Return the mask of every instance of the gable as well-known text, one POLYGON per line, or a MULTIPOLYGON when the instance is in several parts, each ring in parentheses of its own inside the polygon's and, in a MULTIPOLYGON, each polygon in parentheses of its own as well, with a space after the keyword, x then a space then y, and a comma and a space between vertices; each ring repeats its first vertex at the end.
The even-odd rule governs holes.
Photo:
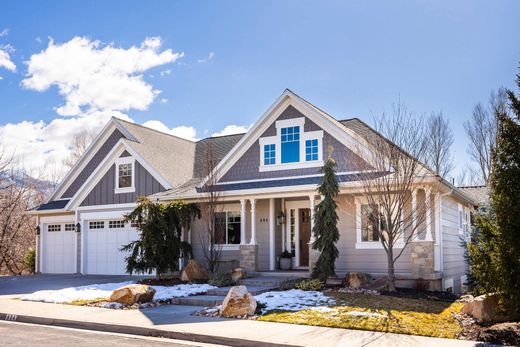
POLYGON ((124 138, 124 135, 116 128, 112 133, 90 160, 83 169, 72 182, 63 194, 58 198, 72 198, 76 194, 78 190, 85 182, 121 138, 124 138))
POLYGON ((353 172, 371 169, 371 166, 364 160, 329 133, 321 128, 314 122, 290 104, 268 127, 250 147, 231 167, 220 179, 218 182, 223 183, 239 181, 270 179, 293 177, 319 174, 319 165, 312 167, 281 169, 270 171, 264 171, 260 168, 262 156, 261 155, 261 138, 271 138, 277 136, 276 122, 281 121, 295 119, 304 119, 304 124, 302 130, 302 134, 322 131, 323 135, 320 148, 320 158, 328 158, 328 149, 331 145, 334 150, 333 157, 337 163, 337 172, 353 172))
MULTIPOLYGON (((112 164, 105 174, 88 194, 79 206, 86 206, 105 205, 129 203, 134 203, 137 199, 138 196, 146 196, 167 190, 152 176, 136 159, 135 164, 135 191, 130 193, 115 193, 115 184, 116 164, 112 164)), ((128 157, 131 155, 126 151, 119 157, 128 157)))

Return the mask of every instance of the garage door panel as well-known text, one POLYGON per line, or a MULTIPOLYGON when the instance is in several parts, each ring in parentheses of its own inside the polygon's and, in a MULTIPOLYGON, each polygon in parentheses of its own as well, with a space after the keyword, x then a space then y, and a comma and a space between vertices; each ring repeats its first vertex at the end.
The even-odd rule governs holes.
POLYGON ((76 259, 75 255, 76 241, 76 233, 72 230, 65 230, 66 223, 49 223, 44 225, 44 244, 43 255, 44 259, 42 272, 47 273, 76 273, 76 259))

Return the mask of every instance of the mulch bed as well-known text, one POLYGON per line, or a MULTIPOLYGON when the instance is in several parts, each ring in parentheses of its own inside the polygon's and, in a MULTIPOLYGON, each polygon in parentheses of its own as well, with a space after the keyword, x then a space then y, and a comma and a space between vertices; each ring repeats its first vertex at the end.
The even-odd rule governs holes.
POLYGON ((453 302, 459 299, 459 296, 455 294, 447 292, 429 291, 418 290, 407 288, 399 288, 396 292, 381 291, 380 294, 383 295, 403 298, 420 299, 425 299, 429 300, 449 302, 453 302))

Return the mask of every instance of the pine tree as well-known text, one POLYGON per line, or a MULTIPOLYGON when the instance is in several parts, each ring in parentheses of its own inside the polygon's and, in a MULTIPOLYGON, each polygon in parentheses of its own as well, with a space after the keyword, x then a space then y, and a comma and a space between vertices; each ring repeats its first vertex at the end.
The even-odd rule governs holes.
POLYGON ((124 220, 135 224, 140 235, 139 239, 123 247, 122 251, 129 251, 130 255, 126 257, 128 273, 150 273, 154 271, 158 277, 169 272, 178 270, 178 258, 191 256, 191 245, 185 241, 181 241, 182 229, 188 230, 193 219, 200 216, 199 207, 195 204, 187 204, 181 201, 176 201, 166 205, 155 203, 144 197, 139 197, 137 206, 124 220))
POLYGON ((335 243, 339 240, 339 232, 337 226, 338 217, 336 211, 337 205, 334 199, 338 195, 339 191, 338 184, 335 172, 336 162, 330 155, 329 158, 319 172, 324 174, 317 192, 322 196, 321 202, 316 206, 315 211, 313 230, 316 239, 312 246, 313 250, 318 250, 320 254, 312 271, 312 277, 324 281, 331 276, 335 276, 335 261, 338 257, 339 253, 335 243))

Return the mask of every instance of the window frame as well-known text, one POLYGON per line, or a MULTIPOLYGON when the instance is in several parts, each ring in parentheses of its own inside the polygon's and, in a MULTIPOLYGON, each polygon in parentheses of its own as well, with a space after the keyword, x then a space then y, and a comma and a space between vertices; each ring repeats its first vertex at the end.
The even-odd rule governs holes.
MULTIPOLYGON (((242 227, 241 218, 242 218, 240 210, 228 209, 230 210, 226 210, 215 212, 215 214, 220 213, 226 214, 225 215, 225 242, 227 243, 218 243, 216 244, 224 250, 230 250, 239 249, 239 247, 242 242, 242 240, 239 241, 239 243, 228 243, 229 241, 229 237, 228 233, 229 229, 229 215, 230 213, 235 214, 241 219, 237 222, 233 222, 233 224, 239 225, 241 229, 242 227)), ((240 234, 239 232, 240 237, 242 236, 242 232, 240 229, 240 234)), ((214 218, 216 217, 215 215, 214 218)))
POLYGON ((276 163, 276 144, 272 143, 270 144, 264 144, 263 147, 263 157, 264 159, 263 164, 264 166, 271 165, 275 165, 276 163), (268 147, 268 149, 265 148, 268 147))
POLYGON ((125 193, 130 193, 135 192, 135 158, 130 156, 128 157, 122 157, 118 158, 115 162, 115 187, 114 191, 116 194, 125 193), (119 167, 122 165, 126 165, 131 164, 131 186, 127 187, 119 188, 119 167))

